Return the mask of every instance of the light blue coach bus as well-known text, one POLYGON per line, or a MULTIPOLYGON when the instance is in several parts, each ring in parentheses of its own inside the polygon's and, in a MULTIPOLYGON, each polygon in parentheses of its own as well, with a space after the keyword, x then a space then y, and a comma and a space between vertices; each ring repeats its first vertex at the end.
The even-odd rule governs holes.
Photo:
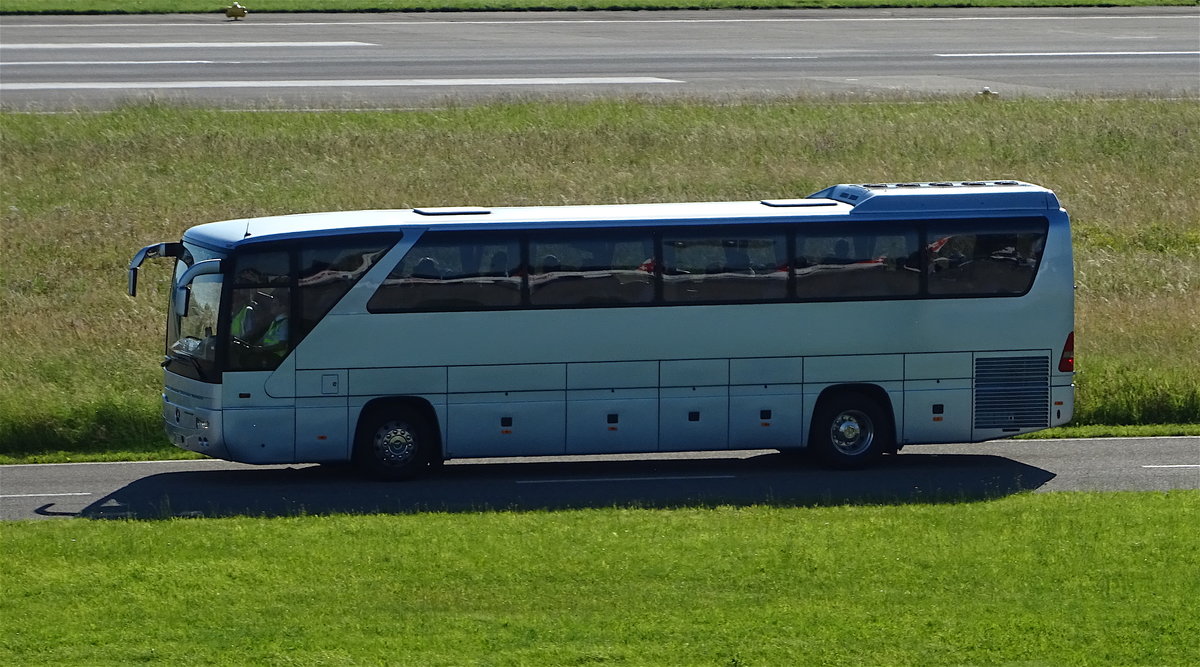
POLYGON ((369 474, 386 479, 408 478, 448 458, 774 448, 810 451, 834 467, 861 467, 908 444, 981 441, 1065 424, 1073 410, 1073 268, 1068 216, 1051 190, 1016 181, 836 185, 801 200, 491 208, 433 208, 317 213, 213 222, 190 228, 180 241, 146 246, 129 264, 129 293, 135 295, 138 269, 147 257, 175 258, 164 364, 163 420, 175 445, 215 457, 248 463, 353 462, 369 474))

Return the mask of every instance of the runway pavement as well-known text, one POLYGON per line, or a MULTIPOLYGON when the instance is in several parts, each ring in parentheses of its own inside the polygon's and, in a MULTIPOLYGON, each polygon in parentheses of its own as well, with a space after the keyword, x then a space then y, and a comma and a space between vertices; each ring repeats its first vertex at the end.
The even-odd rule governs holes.
MULTIPOLYGON (((584 97, 631 94, 669 97, 822 94, 868 97, 885 93, 973 95, 986 86, 1005 95, 1060 96, 1086 94, 1200 97, 1200 10, 1181 7, 1104 9, 893 10, 286 15, 254 14, 246 22, 228 23, 220 15, 5 17, 0 25, 0 106, 11 109, 101 108, 132 100, 152 99, 237 107, 417 107, 472 100, 535 96, 584 97)), ((1200 438, 1002 441, 970 445, 912 447, 865 472, 832 472, 770 452, 450 463, 436 476, 406 484, 370 484, 336 468, 313 466, 253 467, 214 461, 0 467, 0 519, 271 515, 306 513, 732 504, 893 503, 984 499, 1024 491, 1200 489, 1200 438)))
POLYGON ((1200 437, 997 441, 966 445, 913 446, 867 471, 832 471, 770 450, 692 454, 508 459, 450 462, 434 475, 402 484, 359 480, 349 469, 311 465, 258 467, 210 460, 196 461, 0 466, 0 519, 11 520, 77 517, 155 519, 183 516, 289 516, 301 514, 521 510, 627 506, 662 507, 765 504, 783 506, 827 504, 893 504, 923 502, 968 502, 1028 491, 1159 491, 1200 488, 1200 437))
POLYGON ((229 22, 220 14, 136 16, 6 16, 0 26, 0 105, 12 109, 102 108, 129 101, 153 100, 232 107, 418 107, 492 99, 629 95, 708 98, 824 94, 852 97, 904 94, 973 95, 986 87, 1007 96, 1136 95, 1200 97, 1200 12, 1195 7, 1143 8, 871 10, 367 14, 253 14, 245 21, 229 22))

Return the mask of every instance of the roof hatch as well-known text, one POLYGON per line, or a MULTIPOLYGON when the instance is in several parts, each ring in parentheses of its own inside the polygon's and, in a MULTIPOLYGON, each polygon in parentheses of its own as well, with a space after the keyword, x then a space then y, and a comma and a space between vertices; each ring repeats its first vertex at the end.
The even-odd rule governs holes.
POLYGON ((475 207, 427 207, 423 208, 413 208, 414 213, 425 216, 444 216, 467 215, 484 215, 492 213, 490 209, 475 207))
POLYGON ((828 201, 815 201, 811 199, 764 200, 760 202, 763 205, 770 207, 784 208, 797 207, 807 207, 836 206, 838 202, 828 201))

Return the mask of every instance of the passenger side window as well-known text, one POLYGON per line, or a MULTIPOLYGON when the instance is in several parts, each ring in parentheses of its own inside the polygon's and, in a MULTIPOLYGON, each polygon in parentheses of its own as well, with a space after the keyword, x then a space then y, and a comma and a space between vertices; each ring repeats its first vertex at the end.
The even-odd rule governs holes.
POLYGON ((653 269, 653 241, 650 232, 598 231, 594 232, 555 232, 536 234, 530 239, 530 266, 529 278, 530 300, 532 305, 582 306, 648 303, 654 300, 653 269))
POLYGON ((520 269, 520 248, 515 236, 473 235, 469 237, 453 233, 429 233, 422 237, 404 257, 368 302, 369 312, 386 312, 483 309, 520 306, 523 275, 520 269))
POLYGON ((920 276, 917 234, 916 229, 865 228, 849 229, 844 225, 839 229, 801 228, 797 235, 795 269, 797 296, 803 300, 912 296, 919 292, 920 276))
POLYGON ((705 232, 687 233, 665 232, 663 238, 663 300, 669 303, 767 301, 787 298, 788 268, 785 234, 754 233, 738 230, 725 234, 705 232))
POLYGON ((1044 249, 1046 225, 1042 220, 1006 220, 987 225, 979 224, 973 227, 938 225, 929 225, 927 255, 928 290, 931 295, 956 296, 995 295, 1019 295, 1029 291, 1044 249))
POLYGON ((299 321, 296 333, 298 340, 310 331, 350 289, 387 251, 396 239, 373 236, 334 242, 320 239, 306 240, 300 249, 298 280, 300 303, 299 321))

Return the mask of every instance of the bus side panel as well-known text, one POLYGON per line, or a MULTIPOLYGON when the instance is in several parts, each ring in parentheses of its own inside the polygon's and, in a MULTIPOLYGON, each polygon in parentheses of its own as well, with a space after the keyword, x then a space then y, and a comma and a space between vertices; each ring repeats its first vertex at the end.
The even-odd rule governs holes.
POLYGON ((296 462, 324 462, 347 461, 350 456, 351 439, 348 421, 348 402, 346 397, 338 398, 298 398, 296 414, 296 462))
POLYGON ((452 457, 482 457, 561 454, 565 452, 566 410, 565 406, 566 364, 508 364, 452 367, 447 370, 448 396, 446 453, 452 457))
POLYGON ((888 381, 902 380, 904 372, 904 355, 868 355, 816 357, 807 359, 804 365, 804 382, 829 384, 840 383, 859 383, 864 382, 877 384, 888 381))
POLYGON ((971 437, 972 399, 972 353, 956 353, 905 354, 904 381, 905 394, 904 425, 902 432, 897 434, 903 444, 967 442, 971 437))
POLYGON ((727 359, 696 359, 660 362, 659 451, 715 450, 728 448, 729 443, 728 422, 729 400, 729 363, 727 359))
POLYGON ((347 371, 322 370, 318 371, 296 371, 296 461, 346 461, 350 455, 348 432, 348 392, 347 371))
POLYGON ((648 452, 657 450, 659 425, 659 363, 655 361, 616 361, 604 363, 572 363, 567 365, 567 452, 573 454, 648 452))
MULTIPOLYGON (((611 308, 354 315, 337 316, 309 334, 298 351, 303 359, 311 347, 314 364, 305 367, 364 369, 411 366, 415 363, 452 368, 486 366, 502 359, 512 365, 638 363, 651 360, 667 360, 790 357, 826 358, 804 373, 854 371, 854 376, 832 377, 827 382, 903 380, 901 354, 924 350, 953 352, 1047 347, 1047 329, 1038 318, 1059 318, 1062 298, 1044 298, 1036 290, 1026 297, 934 300, 734 305, 724 306, 611 308), (748 323, 744 326, 724 326, 728 322, 748 323)), ((1053 345, 1061 346, 1071 325, 1068 312, 1061 338, 1053 345)))
POLYGON ((658 450, 659 412, 658 388, 571 389, 567 393, 567 433, 566 452, 570 454, 587 454, 649 452, 658 450))
POLYGON ((952 380, 915 380, 905 381, 904 425, 901 442, 905 444, 921 444, 966 442, 971 439, 972 393, 970 379, 952 380))
POLYGON ((659 451, 725 450, 729 445, 729 426, 728 422, 729 394, 727 386, 703 386, 699 387, 665 387, 660 390, 660 410, 659 451))
POLYGON ((294 392, 281 391, 285 396, 271 396, 267 390, 269 384, 280 384, 294 386, 294 374, 286 364, 279 371, 243 372, 228 372, 224 374, 222 388, 223 421, 222 428, 230 460, 247 463, 270 464, 295 462, 295 405, 294 392))
POLYGON ((372 368, 350 369, 349 374, 349 395, 363 397, 416 395, 425 394, 445 394, 447 390, 447 371, 445 367, 417 367, 413 368, 372 368))
POLYGON ((493 457, 555 455, 565 453, 566 422, 565 391, 526 391, 453 394, 448 395, 446 434, 446 454, 450 457, 493 457))
POLYGON ((739 449, 770 448, 797 448, 801 446, 805 413, 803 407, 803 373, 804 361, 802 357, 775 357, 771 358, 730 359, 730 447, 739 449))
POLYGON ((730 413, 729 417, 730 447, 734 449, 797 448, 801 446, 804 422, 803 397, 803 385, 799 384, 730 386, 730 413))
POLYGON ((223 426, 230 455, 229 459, 237 462, 261 464, 295 463, 295 438, 294 423, 295 409, 291 406, 284 408, 242 408, 226 409, 223 414, 223 426))

